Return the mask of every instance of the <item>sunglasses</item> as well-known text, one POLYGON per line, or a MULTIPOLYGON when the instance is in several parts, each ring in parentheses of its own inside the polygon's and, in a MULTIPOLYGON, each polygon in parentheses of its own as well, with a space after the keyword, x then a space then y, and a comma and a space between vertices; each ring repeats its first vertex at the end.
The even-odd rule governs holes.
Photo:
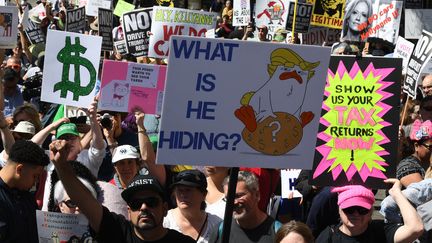
POLYGON ((74 202, 70 200, 65 200, 67 201, 62 201, 67 207, 72 208, 76 208, 77 206, 74 202))
POLYGON ((358 206, 353 206, 355 207, 351 207, 343 209, 342 210, 345 214, 350 215, 354 214, 355 210, 356 211, 361 215, 365 215, 369 213, 370 211, 371 210, 358 206))
POLYGON ((432 144, 427 144, 423 143, 422 145, 426 147, 428 150, 432 150, 432 144))
POLYGON ((17 70, 21 69, 21 65, 17 64, 13 64, 6 66, 9 67, 15 70, 17 70))
POLYGON ((154 208, 158 206, 160 202, 160 199, 156 197, 149 197, 145 198, 140 198, 132 199, 128 204, 131 210, 134 211, 138 211, 141 207, 143 203, 146 204, 147 207, 154 208))

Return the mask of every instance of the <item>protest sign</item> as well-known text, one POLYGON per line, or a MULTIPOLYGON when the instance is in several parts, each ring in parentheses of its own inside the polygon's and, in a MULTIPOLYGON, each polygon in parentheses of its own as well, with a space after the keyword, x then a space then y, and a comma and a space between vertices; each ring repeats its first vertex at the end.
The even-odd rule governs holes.
POLYGON ((17 42, 17 35, 18 15, 18 11, 16 7, 6 6, 1 6, 0 9, 0 49, 11 49, 15 47, 17 42))
POLYGON ((29 9, 26 7, 23 12, 21 16, 19 16, 19 22, 23 27, 23 29, 26 29, 28 27, 29 17, 29 9))
POLYGON ((200 165, 237 166, 275 168, 311 168, 312 164, 326 76, 330 52, 330 48, 310 46, 279 44, 263 42, 247 42, 222 39, 196 38, 180 36, 172 36, 171 41, 169 63, 166 82, 157 163, 200 165), (247 65, 248 72, 238 72, 238 65, 247 65))
POLYGON ((82 33, 84 33, 86 26, 86 20, 85 7, 81 7, 76 9, 68 10, 66 12, 66 23, 65 30, 69 32, 82 33))
POLYGON ((422 36, 418 41, 413 52, 412 53, 409 60, 406 73, 406 78, 404 84, 403 91, 407 94, 414 99, 416 98, 417 84, 423 69, 431 58, 432 54, 432 33, 424 30, 422 36))
POLYGON ((302 44, 311 45, 317 45, 321 46, 325 41, 326 45, 331 45, 339 41, 341 33, 341 30, 337 29, 333 29, 324 27, 311 27, 308 33, 303 33, 302 36, 302 44))
POLYGON ((332 56, 330 61, 325 92, 326 99, 323 103, 323 110, 314 163, 313 184, 323 186, 340 186, 350 184, 359 184, 371 188, 387 188, 383 180, 395 177, 398 146, 399 108, 400 102, 399 97, 402 60, 398 58, 364 57, 358 60, 353 56, 332 56))
MULTIPOLYGON (((275 32, 279 28, 285 28, 288 14, 288 8, 289 0, 278 0, 276 1, 256 1, 255 12, 255 22, 258 27, 263 25, 267 26, 268 30, 268 36, 267 38, 271 40, 275 32)), ((257 36, 257 33, 254 34, 257 36)))
POLYGON ((141 64, 129 62, 119 62, 106 60, 104 63, 102 74, 101 93, 99 104, 99 108, 103 110, 107 110, 123 112, 133 112, 135 107, 140 107, 147 114, 161 114, 162 101, 164 88, 165 88, 166 66, 162 66, 147 64, 141 64))
POLYGON ((432 9, 405 9, 405 38, 408 39, 419 39, 422 35, 422 30, 426 30, 427 31, 432 32, 432 9))
POLYGON ((402 37, 400 35, 397 40, 395 48, 393 57, 399 57, 403 59, 402 66, 402 73, 405 74, 406 74, 408 62, 414 48, 414 44, 412 42, 408 41, 402 37))
POLYGON ((124 55, 128 54, 126 47, 125 40, 122 40, 114 42, 114 46, 116 50, 119 54, 124 55))
POLYGON ((40 30, 40 25, 32 21, 28 21, 28 25, 25 31, 26 34, 30 43, 33 44, 44 43, 45 41, 45 37, 41 29, 40 30))
POLYGON ((98 9, 100 8, 107 9, 111 10, 111 1, 109 0, 88 0, 86 6, 85 4, 86 14, 88 16, 98 16, 98 9))
POLYGON ((113 37, 112 33, 113 25, 113 12, 111 9, 107 9, 99 8, 98 13, 98 33, 102 38, 102 50, 107 51, 112 51, 113 49, 113 37))
POLYGON ((131 11, 135 9, 135 5, 129 3, 123 0, 119 0, 114 10, 114 15, 120 17, 125 13, 131 11))
POLYGON ((169 40, 172 35, 177 35, 196 36, 205 37, 205 33, 209 29, 215 28, 216 24, 217 13, 212 13, 203 11, 189 10, 177 8, 161 7, 154 6, 153 9, 153 13, 151 29, 152 34, 150 37, 149 52, 149 56, 159 58, 164 58, 168 56, 169 50, 169 40))
POLYGON ((5 6, 6 4, 5 5, 5 0, 0 0, 0 6, 5 6))
POLYGON ((31 9, 30 11, 29 9, 29 17, 31 20, 32 16, 39 18, 39 20, 41 20, 46 17, 46 13, 45 6, 44 7, 43 3, 41 3, 31 9))
POLYGON ((293 198, 302 197, 302 195, 299 191, 295 190, 295 183, 301 171, 302 170, 296 169, 284 169, 280 171, 281 175, 281 193, 282 198, 289 198, 289 193, 293 193, 293 198))
POLYGON ((83 117, 83 116, 87 117, 86 113, 80 108, 72 106, 64 106, 64 112, 65 112, 64 116, 68 118, 74 118, 83 117))
POLYGON ((374 1, 374 10, 373 14, 368 21, 373 20, 371 27, 367 31, 362 38, 373 37, 379 38, 389 42, 395 44, 399 33, 399 29, 401 17, 402 13, 403 1, 379 1, 374 1))
POLYGON ((43 77, 41 101, 87 108, 93 101, 97 91, 97 87, 96 82, 99 66, 102 38, 98 36, 86 35, 76 33, 50 30, 48 30, 47 40, 47 44, 50 48, 45 51, 44 70, 58 70, 54 72, 44 72, 43 77))
POLYGON ((140 9, 125 13, 124 13, 122 17, 123 21, 123 29, 125 38, 125 42, 126 48, 128 53, 132 54, 137 57, 143 56, 147 56, 148 51, 149 47, 149 38, 148 33, 151 29, 152 21, 152 8, 147 8, 143 9, 140 9))
MULTIPOLYGON (((313 5, 311 4, 301 3, 297 3, 296 19, 295 20, 296 21, 295 26, 295 32, 300 33, 307 33, 309 30, 310 25, 310 21, 312 16, 313 5)), ((293 21, 294 21, 294 16, 295 2, 290 2, 289 5, 289 12, 287 20, 287 24, 286 29, 288 30, 292 30, 293 21)))
POLYGON ((336 0, 332 1, 322 0, 314 0, 308 2, 314 2, 314 8, 312 17, 311 21, 311 25, 327 27, 331 28, 342 29, 342 25, 343 21, 345 5, 345 0, 336 0))
POLYGON ((88 221, 84 214, 66 214, 55 212, 49 212, 38 210, 36 210, 36 216, 37 226, 38 232, 39 242, 92 242, 92 238, 89 229, 88 221))
POLYGON ((234 1, 233 8, 233 17, 232 22, 233 26, 246 26, 250 21, 251 12, 250 11, 250 0, 242 0, 240 1, 234 1))

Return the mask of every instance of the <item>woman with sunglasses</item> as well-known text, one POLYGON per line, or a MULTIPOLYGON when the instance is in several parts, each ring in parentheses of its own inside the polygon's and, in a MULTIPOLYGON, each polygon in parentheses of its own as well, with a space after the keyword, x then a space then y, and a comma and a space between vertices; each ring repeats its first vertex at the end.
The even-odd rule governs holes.
POLYGON ((210 233, 217 228, 221 220, 218 216, 205 212, 206 203, 205 200, 207 192, 207 181, 205 176, 200 170, 184 170, 175 177, 172 185, 173 193, 177 207, 168 211, 167 215, 164 220, 164 227, 172 229, 189 236, 199 243, 206 243, 209 241, 210 233))
POLYGON ((360 185, 353 185, 335 188, 332 191, 338 193, 338 203, 341 222, 337 225, 328 226, 318 237, 316 243, 325 242, 346 242, 352 243, 356 242, 373 243, 392 242, 396 243, 405 242, 412 242, 422 234, 423 230, 423 223, 415 208, 411 204, 402 193, 400 180, 395 179, 388 179, 383 182, 394 184, 389 191, 389 193, 395 201, 399 208, 403 219, 404 225, 394 224, 386 224, 382 221, 376 221, 372 220, 373 206, 375 199, 372 191, 360 185))

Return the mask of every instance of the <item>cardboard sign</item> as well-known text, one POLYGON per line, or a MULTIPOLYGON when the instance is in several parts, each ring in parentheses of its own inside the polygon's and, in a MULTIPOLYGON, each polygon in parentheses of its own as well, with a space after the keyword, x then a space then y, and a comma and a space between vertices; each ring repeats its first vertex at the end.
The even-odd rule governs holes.
POLYGON ((403 37, 399 36, 397 40, 396 45, 394 51, 393 57, 399 57, 403 59, 402 68, 402 73, 405 74, 406 74, 408 63, 410 57, 414 49, 414 45, 413 43, 409 41, 404 39, 403 37))
POLYGON ((302 36, 302 44, 311 45, 317 45, 321 46, 324 42, 328 46, 330 46, 340 40, 341 30, 337 29, 333 29, 324 27, 311 27, 308 33, 303 33, 302 36))
POLYGON ((141 64, 129 62, 119 62, 106 60, 103 67, 101 89, 101 97, 99 103, 99 108, 103 110, 107 110, 123 112, 132 112, 135 107, 139 107, 147 114, 161 114, 163 93, 165 86, 166 66, 162 66, 147 64, 141 64))
POLYGON ((98 33, 102 38, 102 50, 107 51, 112 51, 113 49, 113 37, 112 33, 113 25, 113 12, 111 9, 107 9, 99 8, 98 13, 98 22, 99 26, 98 33))
POLYGON ((125 40, 122 40, 114 42, 114 46, 116 50, 119 54, 124 55, 128 54, 126 47, 125 40))
POLYGON ((335 0, 331 1, 325 0, 313 0, 307 2, 314 2, 314 9, 311 22, 311 25, 327 27, 331 28, 342 29, 343 17, 344 19, 345 0, 335 0))
POLYGON ((302 170, 296 169, 285 169, 280 171, 281 175, 281 193, 282 198, 289 198, 289 194, 292 193, 294 198, 302 197, 302 194, 297 190, 295 190, 295 183, 301 171, 302 170))
POLYGON ((401 17, 402 13, 403 1, 374 1, 374 12, 371 18, 373 19, 372 26, 364 36, 365 39, 367 36, 379 38, 389 42, 393 44, 396 42, 398 36, 401 17))
MULTIPOLYGON (((267 26, 268 30, 268 36, 267 38, 271 40, 275 32, 279 28, 285 28, 287 20, 288 14, 288 8, 289 0, 279 0, 275 1, 256 1, 255 12, 255 22, 258 27, 263 25, 267 26)), ((258 33, 254 33, 256 37, 258 33)))
POLYGON ((88 16, 98 16, 98 10, 99 8, 106 9, 110 9, 111 11, 111 1, 109 0, 88 0, 86 6, 85 4, 86 14, 88 16))
POLYGON ((28 25, 26 29, 25 28, 25 32, 30 43, 32 44, 36 44, 45 42, 45 37, 41 29, 39 24, 35 23, 32 21, 28 21, 28 25))
POLYGON ((66 13, 66 23, 65 30, 69 32, 82 33, 84 33, 86 26, 86 20, 85 7, 81 7, 71 10, 67 10, 66 13))
POLYGON ((54 72, 44 72, 43 77, 41 101, 87 108, 92 103, 97 91, 97 81, 102 41, 102 37, 61 31, 48 30, 47 40, 47 44, 50 48, 46 50, 44 66, 44 70, 57 70, 54 72))
POLYGON ((233 17, 232 22, 233 26, 247 26, 250 21, 251 14, 250 9, 250 0, 242 0, 240 1, 234 1, 233 8, 233 17))
POLYGON ((417 87, 418 82, 423 69, 431 58, 432 54, 432 33, 427 31, 423 30, 423 35, 418 41, 416 45, 414 50, 411 55, 408 64, 406 76, 404 83, 403 91, 415 100, 416 95, 417 87))
POLYGON ((323 103, 323 110, 314 163, 313 184, 324 186, 341 186, 351 184, 359 184, 371 188, 387 188, 382 179, 395 178, 397 156, 399 116, 399 109, 400 103, 399 96, 402 60, 398 58, 382 58, 364 57, 358 60, 353 56, 332 56, 330 61, 325 92, 326 99, 323 103))
POLYGON ((15 47, 17 42, 17 35, 18 15, 18 11, 16 7, 11 7, 1 6, 0 9, 0 17, 1 15, 0 22, 0 49, 11 49, 15 47))
POLYGON ((330 49, 322 47, 227 40, 173 36, 171 40, 169 63, 165 91, 157 163, 201 165, 236 166, 274 168, 311 168, 316 140, 330 49), (238 65, 247 65, 248 72, 238 72, 238 65))
POLYGON ((405 38, 408 39, 419 39, 422 35, 422 31, 425 30, 431 32, 432 32, 432 9, 405 9, 405 38))
POLYGON ((149 38, 148 33, 151 29, 152 21, 152 8, 146 8, 144 9, 140 9, 130 12, 124 13, 122 17, 123 21, 123 28, 127 52, 137 57, 143 56, 147 56, 149 47, 149 38))
MULTIPOLYGON (((312 16, 313 4, 297 3, 297 7, 295 28, 295 32, 300 33, 307 33, 309 30, 310 25, 310 21, 312 16)), ((288 30, 292 30, 293 20, 294 22, 294 16, 295 2, 290 2, 289 7, 289 12, 288 16, 286 29, 288 30)))
POLYGON ((114 15, 120 17, 125 13, 131 11, 135 9, 135 5, 129 3, 123 0, 119 0, 114 10, 114 15))
POLYGON ((196 36, 205 37, 205 33, 209 29, 215 28, 216 24, 217 13, 212 13, 203 11, 199 11, 165 7, 155 7, 153 9, 153 13, 151 29, 152 35, 150 36, 149 53, 149 57, 166 58, 169 52, 169 40, 172 35, 177 35, 196 36))

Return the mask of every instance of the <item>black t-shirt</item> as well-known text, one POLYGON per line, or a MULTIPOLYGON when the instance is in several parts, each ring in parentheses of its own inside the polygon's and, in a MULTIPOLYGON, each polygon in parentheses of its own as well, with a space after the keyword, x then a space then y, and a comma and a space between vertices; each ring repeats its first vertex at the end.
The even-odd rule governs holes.
POLYGON ((109 211, 107 208, 103 207, 103 215, 99 231, 96 237, 97 242, 114 242, 139 243, 143 242, 162 243, 195 243, 195 241, 190 237, 182 234, 174 230, 168 229, 168 233, 162 238, 158 240, 154 241, 143 241, 136 235, 134 231, 134 227, 131 222, 125 219, 122 215, 118 215, 109 211))
POLYGON ((394 237, 396 230, 401 226, 396 224, 386 224, 382 221, 372 221, 369 225, 367 229, 363 234, 356 236, 349 236, 339 230, 340 224, 336 226, 329 226, 320 234, 316 240, 316 243, 371 243, 394 243, 394 237))

